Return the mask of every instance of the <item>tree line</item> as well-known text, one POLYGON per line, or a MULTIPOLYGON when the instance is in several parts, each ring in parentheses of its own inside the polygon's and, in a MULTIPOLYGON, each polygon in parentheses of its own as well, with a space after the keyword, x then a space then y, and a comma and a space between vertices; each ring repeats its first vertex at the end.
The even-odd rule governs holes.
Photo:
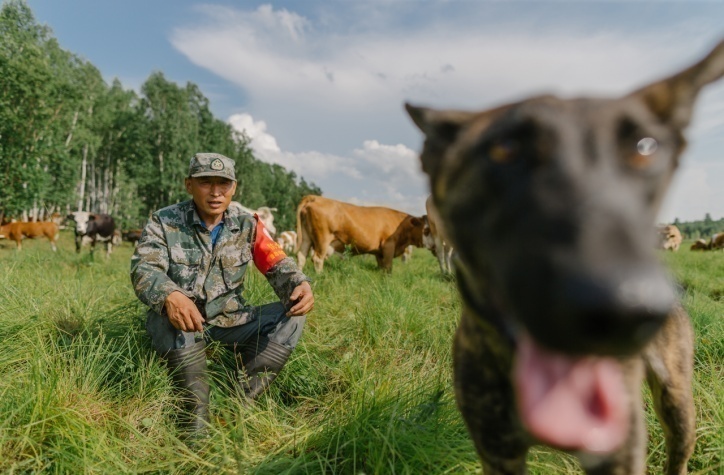
POLYGON ((240 200, 247 207, 269 206, 278 208, 275 214, 278 229, 294 229, 296 205, 305 194, 322 194, 318 187, 278 165, 267 164, 254 157, 247 138, 211 113, 208 100, 197 86, 189 81, 184 87, 167 80, 161 71, 152 73, 138 92, 124 87, 117 79, 108 85, 95 65, 61 48, 48 27, 38 24, 24 0, 8 0, 0 7, 0 223, 4 217, 47 219, 53 212, 86 211, 111 214, 124 229, 142 226, 150 213, 159 208, 189 198, 182 184, 191 157, 195 152, 210 151, 221 153, 235 160, 240 200))
POLYGON ((709 213, 706 213, 704 219, 694 221, 682 222, 677 218, 675 219, 673 224, 678 227, 683 237, 687 239, 698 239, 702 238, 708 240, 713 235, 720 232, 724 232, 724 216, 718 220, 714 220, 709 213))

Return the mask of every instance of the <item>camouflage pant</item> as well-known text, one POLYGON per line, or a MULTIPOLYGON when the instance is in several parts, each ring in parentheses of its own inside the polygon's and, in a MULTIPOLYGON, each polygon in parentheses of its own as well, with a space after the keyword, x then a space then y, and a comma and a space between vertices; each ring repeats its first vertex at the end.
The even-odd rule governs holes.
POLYGON ((252 341, 261 336, 266 336, 269 340, 289 348, 294 349, 301 335, 306 317, 286 317, 284 306, 279 302, 258 306, 255 312, 258 317, 252 321, 239 326, 224 328, 211 325, 204 325, 203 335, 190 332, 184 332, 173 327, 166 316, 162 316, 152 311, 148 312, 146 324, 146 329, 152 340, 153 347, 159 354, 164 355, 171 350, 191 347, 202 338, 208 341, 218 341, 222 343, 231 345, 236 344, 241 345, 252 341))

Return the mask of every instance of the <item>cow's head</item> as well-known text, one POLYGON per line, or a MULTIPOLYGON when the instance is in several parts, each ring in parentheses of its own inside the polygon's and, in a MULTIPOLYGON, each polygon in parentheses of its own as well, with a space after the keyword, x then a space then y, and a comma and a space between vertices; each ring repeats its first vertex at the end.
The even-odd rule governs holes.
POLYGON ((89 222, 95 218, 90 212, 74 212, 70 213, 66 218, 74 223, 76 235, 77 234, 83 235, 86 234, 89 222))
POLYGON ((425 216, 419 217, 411 216, 406 219, 408 228, 409 244, 419 248, 424 246, 424 234, 426 228, 429 231, 429 226, 427 223, 427 217, 425 216))
POLYGON ((435 241, 429 222, 427 215, 423 215, 424 224, 422 232, 422 247, 426 249, 431 251, 436 256, 436 246, 435 241))

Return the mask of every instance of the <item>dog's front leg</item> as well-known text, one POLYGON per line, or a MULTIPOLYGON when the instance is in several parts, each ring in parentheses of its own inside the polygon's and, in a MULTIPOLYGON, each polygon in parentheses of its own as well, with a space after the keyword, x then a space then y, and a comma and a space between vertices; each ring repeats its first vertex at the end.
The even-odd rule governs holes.
POLYGON ((695 411, 692 384, 694 335, 688 316, 681 307, 677 306, 662 330, 646 350, 645 355, 647 366, 647 380, 652 392, 655 410, 662 425, 666 440, 667 452, 666 475, 682 475, 687 473, 687 462, 693 452, 695 443, 695 411))
POLYGON ((515 400, 510 378, 512 355, 511 348, 492 326, 488 325, 468 310, 465 310, 455 336, 454 351, 454 364, 456 399, 472 439, 483 464, 483 474, 488 475, 522 475, 526 473, 526 458, 530 442, 521 427, 515 412, 515 400))
POLYGON ((644 376, 644 365, 642 356, 638 355, 623 362, 625 383, 628 392, 631 417, 628 436, 620 448, 613 453, 596 455, 587 454, 577 456, 587 475, 641 475, 646 474, 646 453, 647 435, 641 390, 644 376))

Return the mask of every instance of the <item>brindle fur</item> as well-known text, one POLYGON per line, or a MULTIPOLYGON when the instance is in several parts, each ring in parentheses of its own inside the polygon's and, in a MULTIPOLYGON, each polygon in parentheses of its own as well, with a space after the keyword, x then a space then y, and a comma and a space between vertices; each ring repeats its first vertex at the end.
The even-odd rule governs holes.
POLYGON ((645 377, 652 391, 656 412, 665 432, 667 453, 666 474, 684 474, 695 443, 695 412, 692 392, 693 332, 687 314, 675 298, 673 287, 664 281, 652 250, 656 214, 685 145, 683 131, 690 121, 694 100, 702 87, 724 75, 724 41, 705 58, 684 71, 618 99, 560 99, 550 96, 538 97, 481 112, 443 111, 406 105, 411 118, 427 137, 420 159, 430 179, 433 198, 458 255, 458 283, 465 307, 454 340, 455 391, 458 404, 487 474, 525 474, 527 450, 537 443, 524 429, 517 413, 511 374, 518 330, 524 328, 548 347, 567 353, 612 355, 620 358, 632 406, 629 438, 614 454, 576 454, 587 474, 645 474, 646 432, 640 386, 645 377), (566 308, 572 293, 558 292, 557 283, 576 276, 603 275, 617 285, 616 272, 609 269, 631 268, 656 290, 655 295, 639 295, 646 311, 634 310, 617 301, 608 304, 606 317, 589 308, 580 315, 574 310, 565 319, 557 309, 566 308), (656 137, 661 149, 650 162, 634 153, 638 137, 656 137), (598 317, 610 332, 588 329, 570 315, 598 317), (512 138, 514 151, 494 149, 512 138), (646 319, 659 311, 660 319, 646 319))

